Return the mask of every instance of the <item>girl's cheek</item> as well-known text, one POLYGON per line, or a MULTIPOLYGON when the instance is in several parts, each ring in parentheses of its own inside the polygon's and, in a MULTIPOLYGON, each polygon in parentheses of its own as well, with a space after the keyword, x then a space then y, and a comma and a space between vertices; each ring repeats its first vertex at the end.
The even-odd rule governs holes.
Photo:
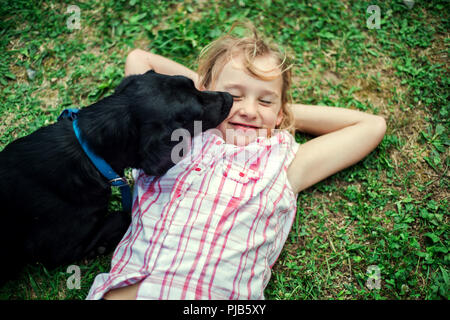
POLYGON ((237 101, 233 101, 233 104, 230 110, 229 114, 228 119, 232 117, 234 114, 235 113, 238 111, 239 107, 239 102, 237 101))
POLYGON ((274 110, 267 110, 267 112, 265 112, 264 119, 265 117, 265 122, 272 127, 275 128, 277 120, 278 114, 277 112, 276 114, 274 110))

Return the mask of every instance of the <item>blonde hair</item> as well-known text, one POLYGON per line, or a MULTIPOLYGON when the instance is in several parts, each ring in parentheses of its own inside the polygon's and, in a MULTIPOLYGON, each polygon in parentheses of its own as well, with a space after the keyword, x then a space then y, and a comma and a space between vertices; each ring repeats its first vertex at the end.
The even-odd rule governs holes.
POLYGON ((258 33, 255 27, 249 22, 238 22, 233 24, 229 32, 212 42, 201 51, 198 60, 198 68, 197 72, 200 80, 200 87, 208 88, 213 85, 226 63, 233 59, 233 53, 243 54, 245 70, 253 76, 262 80, 272 80, 282 75, 281 104, 281 108, 283 115, 282 123, 276 128, 287 130, 294 135, 294 119, 292 111, 289 105, 292 100, 290 95, 291 79, 291 69, 292 65, 286 53, 281 51, 280 47, 270 40, 262 38, 258 33), (279 65, 272 70, 261 70, 254 65, 255 58, 262 57, 268 55, 274 57, 277 61, 279 65), (232 35, 233 30, 238 26, 243 27, 245 33, 249 31, 252 33, 246 36, 238 36, 232 35), (268 71, 273 71, 278 69, 282 73, 275 76, 267 76, 268 71))

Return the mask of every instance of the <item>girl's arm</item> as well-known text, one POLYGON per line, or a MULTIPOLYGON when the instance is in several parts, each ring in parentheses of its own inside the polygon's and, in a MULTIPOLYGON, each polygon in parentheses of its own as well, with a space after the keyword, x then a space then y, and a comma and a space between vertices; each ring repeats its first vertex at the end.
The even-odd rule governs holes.
POLYGON ((288 170, 288 179, 295 192, 299 192, 335 173, 356 163, 366 156, 381 142, 386 130, 386 124, 384 118, 355 110, 333 107, 292 104, 296 129, 314 135, 319 136, 299 146, 297 153, 288 170))
POLYGON ((152 69, 158 73, 169 75, 182 75, 192 79, 197 86, 198 78, 196 73, 188 68, 172 60, 166 58, 162 56, 155 54, 139 49, 133 49, 128 55, 125 64, 125 76, 136 74, 142 74, 152 69))

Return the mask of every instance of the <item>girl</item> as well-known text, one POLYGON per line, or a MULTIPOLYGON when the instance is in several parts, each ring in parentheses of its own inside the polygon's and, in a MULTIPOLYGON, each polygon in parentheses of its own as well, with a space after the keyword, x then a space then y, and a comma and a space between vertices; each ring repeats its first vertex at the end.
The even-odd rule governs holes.
POLYGON ((200 90, 228 91, 235 99, 228 117, 215 129, 193 138, 192 156, 180 161, 162 177, 150 177, 138 170, 134 170, 135 186, 131 225, 114 252, 110 273, 97 275, 87 299, 264 299, 263 292, 270 278, 271 269, 281 251, 290 229, 296 212, 296 194, 329 176, 361 160, 377 146, 385 134, 386 124, 382 117, 347 109, 289 103, 288 92, 291 80, 291 72, 288 60, 274 45, 259 36, 252 27, 252 35, 242 38, 232 36, 231 32, 215 41, 201 52, 197 73, 167 58, 137 49, 128 54, 124 75, 139 74, 153 69, 158 73, 189 76, 200 90), (296 130, 318 136, 301 145, 297 144, 291 133, 296 130))

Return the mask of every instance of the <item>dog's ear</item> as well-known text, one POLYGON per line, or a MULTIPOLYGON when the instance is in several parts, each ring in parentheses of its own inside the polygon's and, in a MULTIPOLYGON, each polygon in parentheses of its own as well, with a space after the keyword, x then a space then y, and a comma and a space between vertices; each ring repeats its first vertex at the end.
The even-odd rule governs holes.
POLYGON ((138 167, 142 168, 147 175, 156 176, 162 175, 175 164, 171 161, 171 155, 172 145, 171 141, 164 141, 165 138, 170 139, 170 135, 164 131, 168 130, 161 127, 155 128, 155 126, 143 126, 140 131, 139 152, 140 163, 138 167))

